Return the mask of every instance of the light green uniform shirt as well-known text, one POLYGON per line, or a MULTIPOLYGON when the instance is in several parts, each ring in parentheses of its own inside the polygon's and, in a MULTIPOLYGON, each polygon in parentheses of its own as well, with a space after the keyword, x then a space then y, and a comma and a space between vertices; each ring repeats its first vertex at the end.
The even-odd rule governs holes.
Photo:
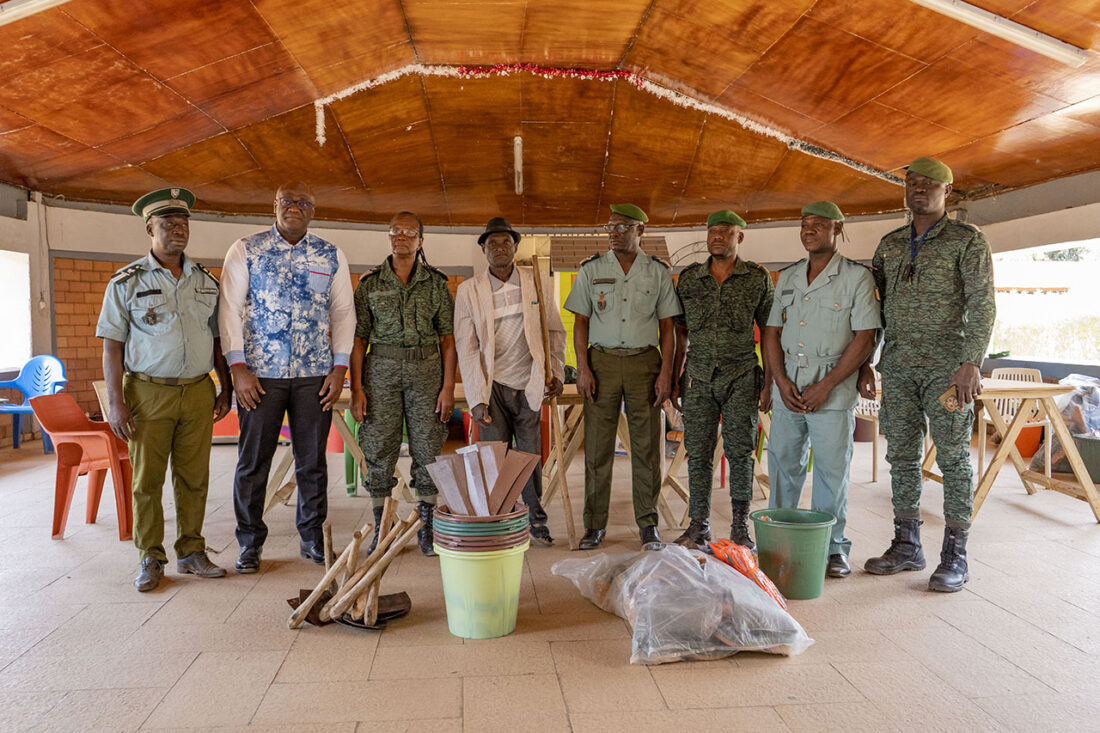
POLYGON ((564 305, 567 310, 589 318, 589 343, 607 348, 639 348, 659 345, 658 320, 680 315, 682 311, 672 280, 669 267, 640 250, 628 273, 624 272, 614 252, 610 250, 583 263, 564 305))
MULTIPOLYGON (((786 374, 801 390, 821 380, 837 363, 857 331, 880 329, 882 324, 871 271, 839 254, 835 254, 823 271, 815 278, 812 284, 807 284, 808 258, 781 270, 776 287, 774 302, 767 325, 782 328, 781 345, 784 352, 786 374)), ((832 390, 821 409, 853 409, 858 401, 858 371, 832 390)))
POLYGON ((107 285, 96 331, 98 337, 125 343, 123 364, 126 372, 138 372, 160 378, 194 378, 210 372, 213 367, 213 341, 218 335, 217 313, 219 293, 218 282, 211 273, 184 256, 182 276, 178 280, 150 254, 116 272, 107 285))

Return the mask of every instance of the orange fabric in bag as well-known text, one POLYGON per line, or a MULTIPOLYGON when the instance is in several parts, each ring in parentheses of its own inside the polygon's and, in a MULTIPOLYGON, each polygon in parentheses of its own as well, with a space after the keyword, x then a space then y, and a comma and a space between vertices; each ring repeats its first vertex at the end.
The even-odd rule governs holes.
POLYGON ((721 539, 708 544, 715 557, 723 561, 754 582, 778 603, 781 608, 787 609, 787 602, 775 585, 760 568, 756 554, 748 548, 727 539, 721 539))

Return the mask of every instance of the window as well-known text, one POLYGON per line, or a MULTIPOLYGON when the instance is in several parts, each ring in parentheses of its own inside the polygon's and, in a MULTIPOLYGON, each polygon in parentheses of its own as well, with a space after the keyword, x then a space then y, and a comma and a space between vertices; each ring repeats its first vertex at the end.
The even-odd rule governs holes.
POLYGON ((1100 281, 1100 238, 1002 253, 994 255, 994 276, 996 292, 997 318, 989 354, 1008 352, 1008 357, 1053 362, 1087 364, 1100 363, 1100 310, 1097 306, 1097 285, 1100 281))
POLYGON ((31 356, 30 268, 28 254, 0 250, 0 324, 0 371, 18 371, 31 356))

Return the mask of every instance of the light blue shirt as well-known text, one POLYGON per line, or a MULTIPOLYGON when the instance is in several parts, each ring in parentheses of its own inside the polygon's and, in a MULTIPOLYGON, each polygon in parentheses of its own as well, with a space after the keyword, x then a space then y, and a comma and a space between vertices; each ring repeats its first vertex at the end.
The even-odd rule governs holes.
POLYGON ((151 253, 117 271, 107 285, 96 330, 96 336, 125 343, 123 364, 126 371, 143 373, 158 378, 194 378, 210 372, 213 366, 213 341, 218 335, 218 281, 206 270, 185 256, 182 260, 183 271, 178 281, 151 253))
POLYGON ((679 316, 682 311, 672 280, 669 267, 639 250, 628 274, 624 272, 614 252, 609 249, 606 253, 583 263, 564 305, 567 310, 589 318, 589 344, 611 348, 639 348, 659 345, 658 320, 679 316))
MULTIPOLYGON (((821 380, 837 363, 857 331, 880 329, 882 324, 871 270, 836 253, 823 271, 811 283, 807 283, 808 259, 804 259, 780 271, 767 326, 782 328, 781 345, 784 352, 786 374, 801 390, 821 380)), ((858 373, 854 373, 832 391, 821 409, 853 409, 858 401, 858 373)))

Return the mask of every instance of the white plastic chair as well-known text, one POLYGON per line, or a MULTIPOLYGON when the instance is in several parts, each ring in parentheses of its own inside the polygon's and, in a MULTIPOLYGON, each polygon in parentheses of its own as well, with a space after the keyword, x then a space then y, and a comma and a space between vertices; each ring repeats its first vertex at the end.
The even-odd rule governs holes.
MULTIPOLYGON (((1026 418, 1025 426, 1041 426, 1045 427, 1043 440, 1046 476, 1051 477, 1051 424, 1048 416, 1037 409, 1026 418)), ((991 375, 992 379, 999 379, 1028 382, 1042 382, 1042 375, 1039 369, 1006 367, 993 369, 991 375)), ((1007 424, 1011 424, 1021 404, 1021 399, 1003 398, 994 401, 995 406, 1007 424)), ((992 423, 988 415, 988 402, 980 420, 978 440, 979 460, 979 473, 985 469, 986 423, 992 423)))
POLYGON ((878 444, 880 399, 867 399, 860 396, 855 409, 855 419, 863 420, 871 423, 873 431, 872 438, 872 482, 877 482, 878 444))

